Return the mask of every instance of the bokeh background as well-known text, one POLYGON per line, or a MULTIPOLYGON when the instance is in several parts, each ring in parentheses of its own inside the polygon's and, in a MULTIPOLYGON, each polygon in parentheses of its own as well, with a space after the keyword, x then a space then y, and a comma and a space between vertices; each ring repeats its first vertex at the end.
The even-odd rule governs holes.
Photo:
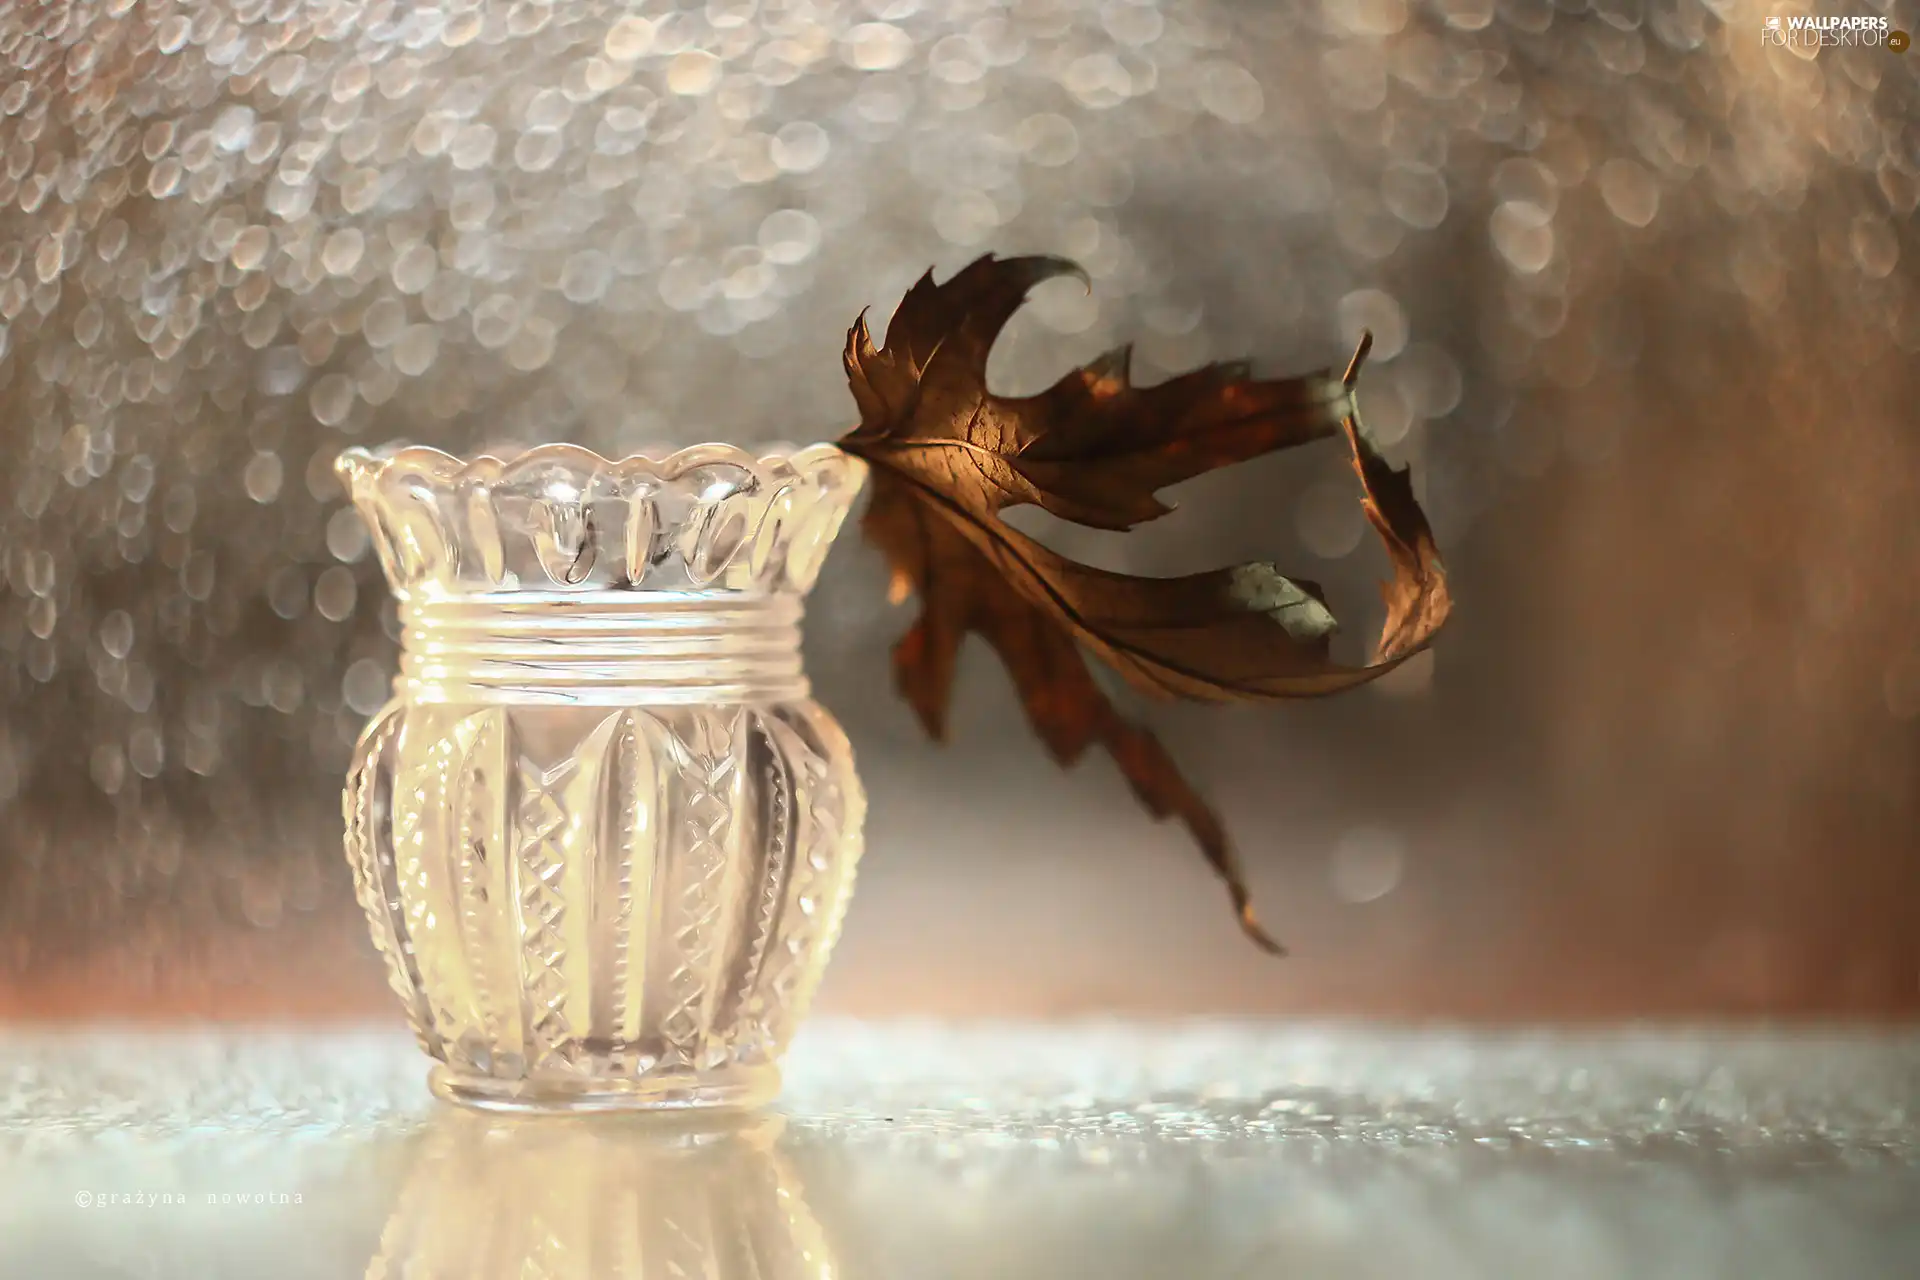
MULTIPOLYGON (((710 3, 47 0, 0 11, 0 1014, 15 1017, 390 1017, 339 849, 338 790, 349 747, 394 666, 394 610, 327 464, 341 446, 403 437, 458 450, 509 437, 595 445, 829 438, 852 421, 838 354, 852 317, 986 251, 1065 253, 1094 280, 1043 287, 995 352, 995 385, 1024 392, 1129 339, 1141 381, 1241 354, 1276 374, 1342 361, 1363 325, 1378 335, 1361 405, 1392 455, 1413 464, 1460 598, 1434 653, 1354 696, 1271 709, 1143 708, 1231 824, 1284 962, 1254 952, 1180 832, 1139 814, 1104 760, 1058 774, 1031 737, 989 652, 966 653, 950 746, 931 746, 887 687, 887 649, 910 615, 885 603, 884 567, 849 529, 812 603, 806 652, 817 692, 854 737, 873 802, 862 884, 821 1002, 843 1012, 946 1015, 1228 1011, 1436 1018, 1903 1017, 1920 1011, 1920 51, 1764 47, 1766 15, 1875 14, 1920 29, 1913 2, 1817 7, 1729 0, 714 0, 710 3)), ((1160 574, 1261 557, 1328 585, 1355 658, 1378 623, 1378 554, 1337 441, 1184 485, 1175 515, 1126 539, 1028 519, 1055 546, 1101 564, 1160 574)))

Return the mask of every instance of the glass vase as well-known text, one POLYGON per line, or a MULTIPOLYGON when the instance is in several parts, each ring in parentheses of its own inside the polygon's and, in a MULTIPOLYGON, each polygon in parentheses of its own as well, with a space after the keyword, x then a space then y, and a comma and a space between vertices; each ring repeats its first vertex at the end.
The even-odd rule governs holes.
POLYGON ((572 445, 542 445, 511 457, 458 458, 421 446, 345 452, 337 463, 399 603, 402 653, 393 696, 362 733, 344 791, 345 848, 374 939, 443 1099, 499 1110, 751 1107, 778 1091, 778 1062, 821 977, 853 884, 866 802, 838 723, 811 699, 798 648, 802 601, 865 476, 862 464, 829 445, 758 455, 722 444, 612 461, 572 445))

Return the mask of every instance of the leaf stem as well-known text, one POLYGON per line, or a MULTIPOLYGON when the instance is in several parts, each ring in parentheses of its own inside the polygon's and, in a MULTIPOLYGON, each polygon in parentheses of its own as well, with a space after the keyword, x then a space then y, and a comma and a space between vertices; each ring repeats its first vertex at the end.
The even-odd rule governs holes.
POLYGON ((1346 370, 1342 380, 1345 387, 1351 389, 1355 386, 1360 371, 1372 348, 1374 339, 1370 330, 1363 330, 1360 340, 1346 370))

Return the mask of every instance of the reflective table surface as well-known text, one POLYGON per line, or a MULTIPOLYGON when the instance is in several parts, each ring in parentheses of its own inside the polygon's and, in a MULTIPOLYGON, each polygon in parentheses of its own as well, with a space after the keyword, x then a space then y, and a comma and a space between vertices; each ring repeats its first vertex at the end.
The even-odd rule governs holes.
POLYGON ((284 1031, 0 1030, 0 1277, 697 1277, 701 1280, 962 1277, 1888 1277, 1920 1274, 1920 1036, 1835 1033, 1461 1033, 1243 1024, 949 1026, 822 1021, 802 1033, 776 1110, 724 1124, 613 1118, 500 1120, 434 1102, 412 1042, 384 1030, 284 1031))

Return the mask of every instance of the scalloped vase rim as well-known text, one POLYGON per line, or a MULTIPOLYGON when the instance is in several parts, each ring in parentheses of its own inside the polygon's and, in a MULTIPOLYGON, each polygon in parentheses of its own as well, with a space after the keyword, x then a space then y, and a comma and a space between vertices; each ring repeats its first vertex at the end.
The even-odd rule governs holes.
POLYGON ((507 471, 542 462, 570 463, 597 471, 642 468, 675 475, 702 465, 734 465, 750 468, 783 466, 811 470, 823 464, 843 463, 850 472, 862 469, 860 461, 829 441, 802 445, 770 444, 760 452, 724 441, 709 441, 666 450, 642 449, 611 458, 590 447, 569 442, 545 442, 503 454, 487 451, 461 456, 433 446, 397 441, 381 445, 348 447, 335 456, 334 469, 344 480, 369 471, 376 475, 410 463, 438 472, 507 471))
POLYGON ((865 481, 867 465, 833 444, 764 444, 758 454, 737 444, 713 443, 635 453, 614 461, 585 446, 556 442, 459 457, 435 447, 398 442, 374 448, 351 446, 335 458, 334 472, 365 520, 392 592, 403 600, 428 582, 449 593, 474 595, 515 592, 543 582, 562 589, 778 591, 809 591, 821 558, 865 481))

